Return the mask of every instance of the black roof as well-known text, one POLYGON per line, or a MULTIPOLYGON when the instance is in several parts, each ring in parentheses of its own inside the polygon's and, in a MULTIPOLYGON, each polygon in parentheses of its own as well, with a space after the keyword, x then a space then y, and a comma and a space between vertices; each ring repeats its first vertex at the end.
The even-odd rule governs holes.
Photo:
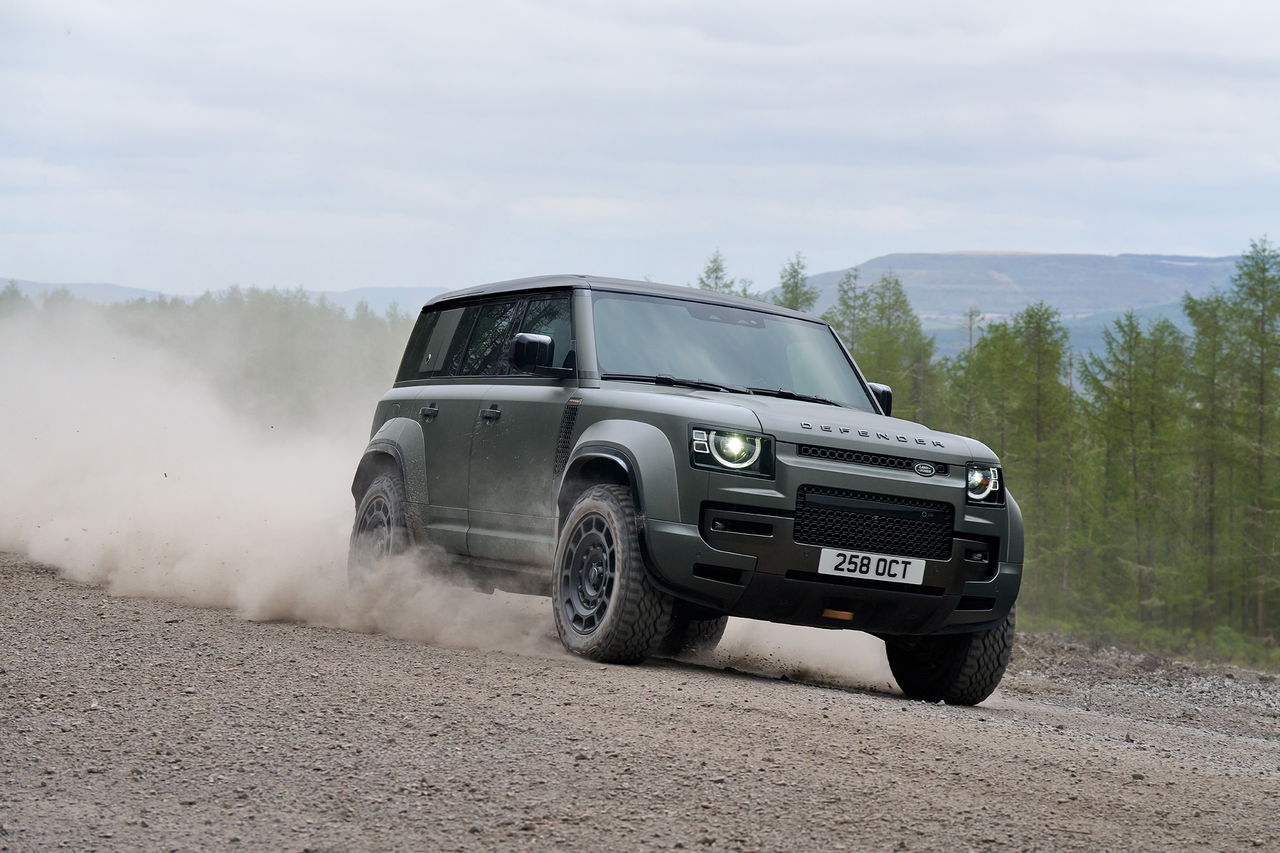
POLYGON ((425 307, 431 307, 443 302, 507 293, 558 288, 592 289, 681 299, 748 309, 801 319, 814 320, 812 316, 768 303, 691 287, 579 274, 537 276, 492 283, 448 292, 430 300, 425 307))

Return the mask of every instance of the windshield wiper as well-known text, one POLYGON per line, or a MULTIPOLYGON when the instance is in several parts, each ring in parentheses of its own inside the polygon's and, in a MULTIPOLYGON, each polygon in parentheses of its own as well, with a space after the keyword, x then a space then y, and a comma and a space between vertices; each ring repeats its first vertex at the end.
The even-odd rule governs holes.
POLYGON ((823 404, 840 407, 844 407, 844 404, 819 396, 800 393, 790 389, 779 388, 775 389, 752 387, 748 389, 751 393, 769 396, 774 396, 782 398, 823 404))
POLYGON ((602 379, 651 382, 658 385, 693 388, 703 390, 710 390, 734 393, 751 393, 750 389, 740 386, 732 386, 705 380, 675 377, 668 374, 647 375, 606 373, 601 375, 602 379))

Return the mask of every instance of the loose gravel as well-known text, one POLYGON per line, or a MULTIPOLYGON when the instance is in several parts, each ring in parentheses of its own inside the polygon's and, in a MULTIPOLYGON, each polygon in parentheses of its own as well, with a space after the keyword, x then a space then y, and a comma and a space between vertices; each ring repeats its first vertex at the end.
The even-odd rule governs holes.
POLYGON ((1280 685, 1268 674, 1094 650, 1049 636, 1024 636, 1002 689, 981 707, 963 708, 910 702, 892 692, 818 675, 799 681, 762 674, 775 671, 742 658, 605 667, 557 653, 549 642, 527 654, 454 648, 299 624, 247 622, 227 612, 143 599, 114 598, 11 554, 0 559, 0 851, 89 850, 453 851, 526 850, 1056 850, 1280 849, 1280 685))

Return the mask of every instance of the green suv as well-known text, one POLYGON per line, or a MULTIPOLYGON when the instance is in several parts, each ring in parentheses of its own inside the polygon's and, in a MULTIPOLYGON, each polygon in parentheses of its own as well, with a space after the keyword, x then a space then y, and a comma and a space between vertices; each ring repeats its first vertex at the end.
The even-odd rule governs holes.
POLYGON ((423 307, 392 388, 378 403, 370 440, 351 487, 357 506, 349 562, 356 581, 392 553, 420 554, 423 566, 443 563, 479 588, 550 595, 557 633, 568 650, 599 661, 627 663, 716 645, 730 616, 871 633, 883 639, 894 676, 908 697, 964 704, 979 703, 995 689, 1008 663, 1023 556, 1022 520, 995 455, 979 442, 890 417, 891 390, 865 380, 831 327, 811 317, 770 305, 689 288, 585 276, 546 276, 486 285, 443 295, 423 307))

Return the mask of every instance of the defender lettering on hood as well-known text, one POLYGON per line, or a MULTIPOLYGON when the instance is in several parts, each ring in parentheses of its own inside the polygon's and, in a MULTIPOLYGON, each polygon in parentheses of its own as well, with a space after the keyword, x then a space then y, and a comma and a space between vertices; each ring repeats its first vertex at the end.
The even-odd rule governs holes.
POLYGON ((848 434, 852 433, 865 438, 874 438, 885 441, 904 443, 945 448, 945 443, 933 439, 928 440, 918 437, 911 437, 899 434, 891 434, 863 429, 855 429, 845 426, 825 424, 814 424, 810 422, 800 422, 800 428, 808 430, 818 430, 829 433, 848 434))

